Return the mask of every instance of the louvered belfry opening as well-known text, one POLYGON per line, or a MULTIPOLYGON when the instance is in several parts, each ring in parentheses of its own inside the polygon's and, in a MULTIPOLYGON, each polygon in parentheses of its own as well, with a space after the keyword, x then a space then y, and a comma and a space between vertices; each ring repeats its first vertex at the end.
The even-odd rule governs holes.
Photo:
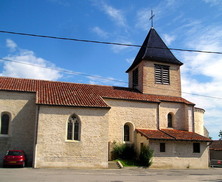
POLYGON ((161 38, 153 27, 152 27, 149 32, 145 39, 134 60, 132 64, 126 72, 129 74, 129 87, 136 89, 140 92, 144 94, 149 94, 170 96, 174 96, 181 97, 181 87, 180 70, 180 66, 184 64, 178 60, 173 54, 161 38), (136 70, 138 67, 138 71, 136 70))
POLYGON ((169 66, 161 65, 155 65, 155 83, 158 84, 170 84, 169 66))

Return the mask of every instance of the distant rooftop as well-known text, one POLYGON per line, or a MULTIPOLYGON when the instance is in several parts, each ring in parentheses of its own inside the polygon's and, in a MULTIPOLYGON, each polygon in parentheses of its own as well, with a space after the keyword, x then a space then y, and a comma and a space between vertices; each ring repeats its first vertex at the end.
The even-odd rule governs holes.
POLYGON ((222 140, 214 140, 210 146, 210 150, 221 151, 222 151, 222 140))

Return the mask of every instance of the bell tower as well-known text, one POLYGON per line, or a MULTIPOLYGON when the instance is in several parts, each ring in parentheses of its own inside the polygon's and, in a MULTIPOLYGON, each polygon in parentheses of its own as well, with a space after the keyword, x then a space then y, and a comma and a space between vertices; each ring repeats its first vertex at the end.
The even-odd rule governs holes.
POLYGON ((150 94, 171 96, 175 96, 180 97, 181 95, 181 84, 180 71, 180 67, 183 63, 178 60, 172 53, 160 37, 154 28, 152 27, 149 32, 142 45, 134 61, 127 71, 129 78, 129 87, 134 88, 145 94, 150 94))

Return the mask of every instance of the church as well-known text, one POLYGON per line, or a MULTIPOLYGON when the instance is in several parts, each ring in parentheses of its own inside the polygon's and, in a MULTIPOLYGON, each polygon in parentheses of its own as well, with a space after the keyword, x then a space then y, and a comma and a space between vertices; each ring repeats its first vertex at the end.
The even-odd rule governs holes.
POLYGON ((113 147, 115 143, 133 144, 138 154, 142 146, 149 146, 154 152, 152 168, 208 168, 209 162, 209 144, 211 140, 205 135, 204 122, 204 109, 196 108, 195 104, 181 97, 181 79, 180 68, 183 64, 172 53, 152 26, 132 64, 127 70, 128 78, 128 87, 119 87, 62 82, 6 77, 0 77, 0 158, 2 159, 8 149, 24 150, 27 156, 29 165, 35 168, 48 168, 52 167, 65 168, 107 168, 113 147))

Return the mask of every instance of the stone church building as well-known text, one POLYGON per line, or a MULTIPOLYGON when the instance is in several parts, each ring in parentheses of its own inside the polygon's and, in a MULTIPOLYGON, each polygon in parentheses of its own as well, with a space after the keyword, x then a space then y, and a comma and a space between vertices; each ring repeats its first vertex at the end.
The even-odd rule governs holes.
POLYGON ((147 145, 154 150, 153 168, 207 168, 209 155, 208 145, 211 140, 204 136, 204 122, 203 120, 204 110, 199 108, 195 108, 195 104, 181 97, 181 81, 180 68, 183 63, 178 60, 167 47, 154 28, 151 28, 134 61, 127 71, 129 78, 129 87, 104 86, 28 79, 4 77, 0 77, 0 158, 2 158, 8 149, 20 149, 25 151, 28 158, 29 164, 35 168, 54 167, 68 167, 107 168, 112 148, 114 143, 122 143, 133 144, 139 154, 141 146, 147 145))

